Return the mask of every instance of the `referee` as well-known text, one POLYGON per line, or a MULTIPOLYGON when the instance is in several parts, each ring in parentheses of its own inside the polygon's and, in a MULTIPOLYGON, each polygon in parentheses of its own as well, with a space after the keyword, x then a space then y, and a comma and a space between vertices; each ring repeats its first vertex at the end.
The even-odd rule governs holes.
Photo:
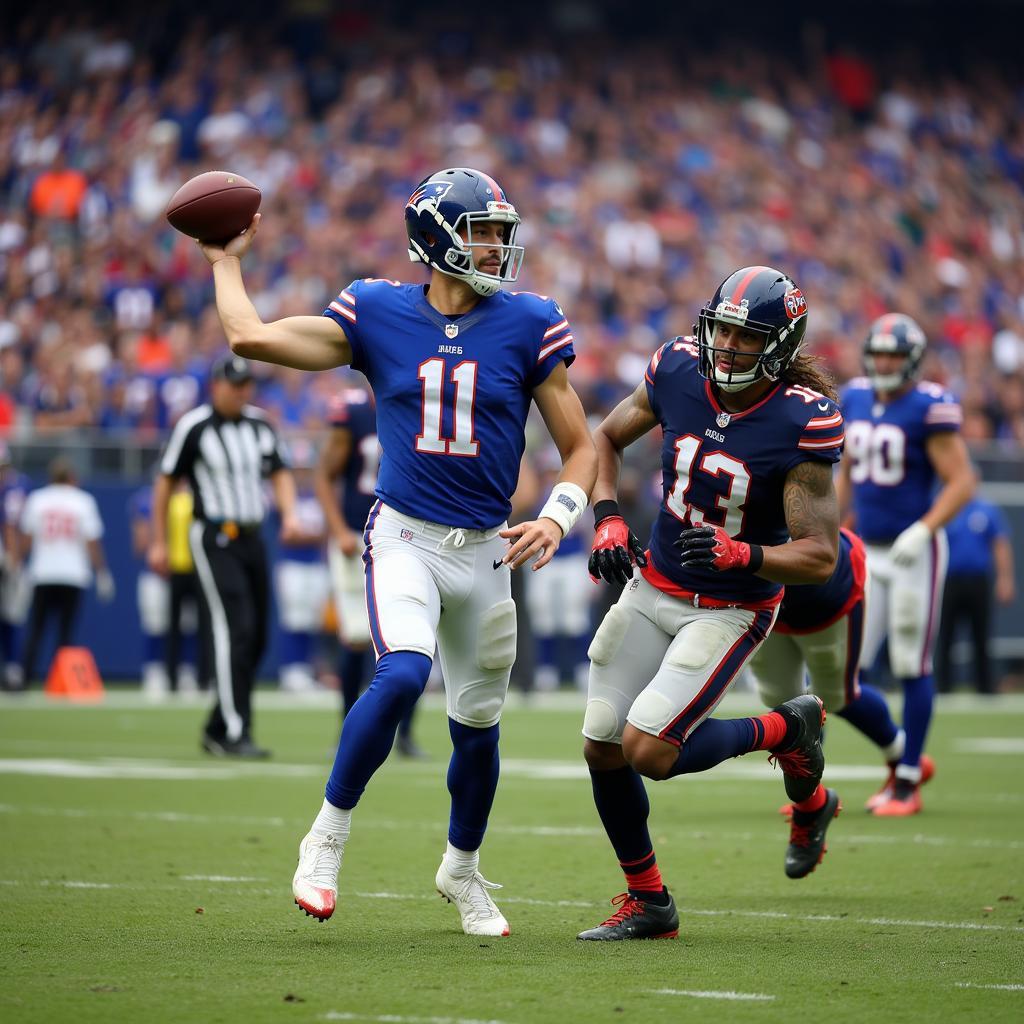
POLYGON ((149 553, 150 568, 165 575, 168 571, 167 528, 168 507, 175 481, 187 476, 194 493, 194 521, 190 529, 190 543, 209 629, 217 700, 202 735, 201 748, 214 755, 256 758, 268 757, 270 752, 255 745, 251 735, 251 699, 257 668, 264 649, 268 624, 269 576, 265 549, 260 531, 265 512, 262 488, 262 478, 270 478, 282 523, 282 540, 299 532, 295 518, 295 485, 283 457, 280 441, 262 411, 248 404, 253 388, 249 365, 245 359, 229 354, 217 359, 211 370, 210 402, 184 414, 175 426, 162 457, 153 495, 153 541, 149 553))

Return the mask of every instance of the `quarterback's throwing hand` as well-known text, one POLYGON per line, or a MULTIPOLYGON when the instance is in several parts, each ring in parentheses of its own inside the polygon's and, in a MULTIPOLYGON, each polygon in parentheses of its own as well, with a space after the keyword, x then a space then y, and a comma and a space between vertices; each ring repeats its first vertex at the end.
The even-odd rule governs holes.
POLYGON ((751 566, 752 554, 751 545, 731 538, 720 526, 701 526, 684 529, 675 543, 681 550, 681 565, 690 568, 705 568, 721 571, 744 569, 755 571, 751 566))
POLYGON ((587 570, 596 584, 602 577, 609 584, 624 585, 633 576, 633 562, 642 567, 646 566, 647 561, 643 546, 620 515, 610 515, 598 521, 587 570))

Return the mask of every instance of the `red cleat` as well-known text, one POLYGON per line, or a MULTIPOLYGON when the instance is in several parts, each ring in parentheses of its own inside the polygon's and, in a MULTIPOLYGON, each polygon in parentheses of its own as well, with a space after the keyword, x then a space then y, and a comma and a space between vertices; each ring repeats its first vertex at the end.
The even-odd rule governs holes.
MULTIPOLYGON (((896 780, 895 771, 897 763, 893 761, 890 765, 889 776, 881 789, 869 798, 865 805, 866 811, 875 812, 877 808, 891 801, 894 797, 896 780)), ((921 776, 918 786, 926 784, 935 774, 935 766, 934 761, 928 754, 922 754, 920 761, 921 776)), ((920 808, 920 800, 918 799, 918 812, 920 808)))
POLYGON ((890 799, 874 808, 872 813, 878 817, 895 817, 910 816, 921 812, 923 805, 920 795, 919 786, 905 787, 898 784, 894 793, 890 799))

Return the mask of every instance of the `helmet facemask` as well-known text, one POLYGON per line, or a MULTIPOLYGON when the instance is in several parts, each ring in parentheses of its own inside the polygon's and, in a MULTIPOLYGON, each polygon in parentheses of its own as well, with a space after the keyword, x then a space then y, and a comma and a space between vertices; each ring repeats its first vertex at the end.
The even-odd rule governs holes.
POLYGON ((780 329, 774 325, 748 320, 745 302, 737 306, 724 300, 713 310, 706 306, 700 313, 696 329, 699 351, 699 370, 704 377, 713 381, 722 391, 733 393, 741 391, 762 379, 776 381, 796 356, 801 346, 800 342, 791 347, 784 345, 799 321, 795 321, 780 329), (764 338, 761 351, 749 353, 716 345, 718 322, 749 331, 764 338), (755 363, 748 369, 738 371, 734 367, 737 359, 747 360, 753 358, 755 363), (720 359, 729 363, 729 369, 722 369, 718 364, 720 359))
POLYGON ((897 391, 916 379, 919 375, 926 347, 926 337, 920 327, 909 316, 890 314, 875 322, 864 346, 863 359, 865 370, 874 389, 880 392, 897 391), (875 355, 904 355, 904 361, 898 370, 883 374, 876 369, 875 355))
POLYGON ((521 219, 512 204, 505 202, 489 201, 486 210, 463 212, 452 225, 437 211, 436 204, 426 205, 428 214, 432 216, 431 233, 439 232, 443 235, 433 253, 410 236, 409 258, 414 262, 424 262, 437 271, 466 282, 475 292, 483 297, 494 295, 503 284, 516 281, 522 265, 525 251, 524 247, 515 244, 515 236, 521 219), (472 242, 474 224, 497 222, 504 224, 502 245, 498 246, 500 265, 497 274, 488 273, 476 266, 474 257, 477 251, 495 249, 493 242, 472 242))

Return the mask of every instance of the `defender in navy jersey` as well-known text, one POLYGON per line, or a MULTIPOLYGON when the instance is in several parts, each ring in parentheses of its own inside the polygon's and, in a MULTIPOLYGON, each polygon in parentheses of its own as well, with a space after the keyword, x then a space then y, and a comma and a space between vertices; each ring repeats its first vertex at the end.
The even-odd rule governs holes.
POLYGON ((890 667, 903 686, 905 747, 873 813, 882 816, 907 816, 921 810, 922 757, 933 704, 932 652, 948 556, 944 528, 973 494, 976 479, 959 429, 962 415, 955 397, 937 384, 918 381, 927 339, 917 323, 903 314, 886 314, 873 324, 863 350, 867 377, 854 380, 845 389, 842 402, 848 425, 847 458, 843 460, 837 485, 842 512, 852 512, 857 531, 866 543, 869 581, 863 660, 870 667, 887 636, 890 667))
MULTIPOLYGON (((371 394, 362 388, 351 387, 334 396, 328 408, 329 434, 319 457, 314 479, 314 487, 328 526, 327 554, 341 651, 339 667, 343 720, 369 679, 371 639, 364 592, 363 551, 362 534, 374 502, 381 447, 376 432, 376 412, 371 394)), ((402 756, 424 756, 411 736, 415 705, 399 723, 396 746, 402 756)))
POLYGON ((597 631, 589 652, 592 664, 583 734, 597 808, 627 881, 614 916, 578 937, 589 941, 672 936, 678 933, 678 914, 661 878, 647 826, 649 807, 642 776, 657 780, 709 769, 726 758, 768 749, 783 768, 786 791, 797 807, 784 867, 789 878, 806 876, 821 858, 826 827, 838 808, 838 795, 820 785, 824 762, 820 739, 824 710, 819 698, 803 694, 761 717, 726 720, 709 717, 738 673, 770 633, 786 583, 823 583, 834 571, 838 545, 838 512, 830 467, 840 458, 844 425, 827 382, 801 352, 808 304, 792 280, 770 267, 747 267, 730 275, 701 312, 695 338, 670 341, 654 354, 641 385, 606 418, 595 434, 599 458, 591 573, 627 584, 597 631), (646 553, 620 517, 615 499, 622 450, 659 425, 662 431, 663 499, 646 553), (643 572, 632 581, 631 551, 643 572))
MULTIPOLYGON (((773 706, 804 692, 806 677, 809 690, 821 698, 827 711, 839 714, 878 746, 892 773, 905 744, 902 732, 892 719, 883 693, 858 679, 864 630, 867 565, 863 541, 850 530, 842 528, 837 566, 829 580, 822 584, 787 586, 773 631, 751 660, 750 667, 765 705, 773 706)), ((925 778, 930 778, 933 767, 926 754, 921 760, 925 778)), ((871 810, 882 798, 877 794, 867 802, 871 810)), ((788 804, 783 810, 789 815, 793 810, 788 804)))
POLYGON ((458 908, 466 934, 507 935, 509 928, 478 869, 478 856, 498 778, 498 726, 515 650, 516 618, 508 573, 532 559, 534 571, 545 566, 588 503, 597 461, 581 404, 568 382, 567 368, 574 358, 572 329, 557 303, 541 295, 501 292, 519 273, 524 249, 514 242, 520 215, 492 177, 468 168, 448 168, 423 179, 404 207, 410 258, 434 271, 428 287, 383 280, 357 280, 342 290, 320 317, 292 317, 263 325, 245 292, 238 263, 251 244, 260 219, 225 247, 203 246, 214 271, 218 309, 232 349, 258 359, 310 370, 350 364, 366 374, 377 400, 377 431, 383 450, 375 501, 364 529, 367 610, 378 660, 374 680, 347 717, 322 808, 301 846, 292 888, 297 905, 321 921, 331 916, 336 903, 337 877, 353 808, 392 746, 398 723, 423 691, 437 646, 444 670, 453 754, 447 778, 452 799, 448 846, 434 881, 439 892, 458 908), (536 402, 562 458, 562 474, 536 520, 505 527, 524 446, 525 419, 531 401, 536 402))

